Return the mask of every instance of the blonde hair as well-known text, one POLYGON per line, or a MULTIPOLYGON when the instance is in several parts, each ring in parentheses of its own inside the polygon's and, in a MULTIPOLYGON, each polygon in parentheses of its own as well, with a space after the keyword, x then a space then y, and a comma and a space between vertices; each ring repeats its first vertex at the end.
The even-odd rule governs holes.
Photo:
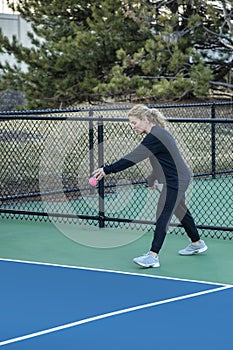
POLYGON ((148 107, 144 105, 138 104, 131 108, 129 112, 128 113, 128 118, 133 117, 138 118, 136 119, 143 120, 145 117, 151 123, 159 126, 165 128, 166 126, 166 122, 165 118, 161 112, 158 109, 154 108, 148 108, 148 107))

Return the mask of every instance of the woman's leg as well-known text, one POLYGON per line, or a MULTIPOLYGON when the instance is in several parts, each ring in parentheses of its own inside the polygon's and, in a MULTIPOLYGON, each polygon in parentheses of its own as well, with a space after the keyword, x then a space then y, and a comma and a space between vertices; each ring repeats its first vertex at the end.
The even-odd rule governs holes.
POLYGON ((176 208, 174 212, 175 216, 178 218, 192 242, 196 242, 200 240, 200 238, 196 225, 192 216, 185 203, 185 194, 181 199, 176 208))
POLYGON ((179 191, 170 188, 166 188, 164 185, 162 192, 161 192, 158 204, 156 214, 156 225, 154 233, 154 236, 151 247, 151 251, 158 254, 164 242, 168 227, 172 217, 174 210, 176 206, 177 200, 179 196, 179 191))

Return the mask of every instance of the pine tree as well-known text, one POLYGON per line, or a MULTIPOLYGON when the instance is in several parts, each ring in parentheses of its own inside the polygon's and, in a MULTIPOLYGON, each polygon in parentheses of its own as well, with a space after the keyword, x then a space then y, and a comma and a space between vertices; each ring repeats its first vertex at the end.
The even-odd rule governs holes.
POLYGON ((140 99, 153 101, 178 99, 192 97, 207 97, 212 83, 218 84, 216 80, 224 81, 226 74, 231 71, 233 64, 232 47, 233 49, 232 27, 226 24, 233 11, 227 11, 225 0, 220 8, 211 2, 199 0, 191 1, 145 1, 136 8, 132 6, 127 14, 138 23, 140 32, 145 33, 146 39, 138 50, 132 55, 123 50, 118 51, 118 62, 112 69, 109 82, 99 84, 94 90, 101 91, 107 96, 111 90, 119 93, 123 86, 122 97, 135 95, 140 99), (218 28, 222 28, 220 33, 218 28))
POLYGON ((34 33, 29 33, 33 47, 27 48, 19 45, 15 38, 11 43, 8 38, 1 36, 0 41, 5 48, 5 52, 12 53, 16 58, 18 62, 24 62, 27 66, 27 71, 22 71, 17 67, 11 67, 7 64, 1 67, 4 72, 1 83, 1 89, 12 88, 25 92, 28 102, 27 108, 51 108, 61 106, 68 106, 75 103, 87 100, 98 100, 100 96, 93 93, 93 88, 100 83, 109 72, 116 60, 116 49, 121 45, 131 52, 131 45, 133 41, 137 42, 136 24, 123 16, 120 0, 94 1, 90 3, 83 1, 67 0, 62 1, 58 0, 51 1, 45 0, 41 1, 23 0, 15 8, 25 20, 30 21, 34 33))
POLYGON ((172 1, 134 0, 105 0, 88 2, 84 0, 20 0, 17 5, 12 4, 25 20, 31 23, 33 32, 29 34, 33 47, 27 48, 19 44, 15 37, 12 41, 0 34, 0 51, 13 54, 18 62, 26 64, 27 70, 23 70, 18 66, 0 64, 3 73, 0 84, 0 90, 12 89, 24 92, 28 101, 27 108, 44 108, 65 107, 84 101, 99 101, 103 99, 124 100, 130 99, 151 101, 180 99, 195 96, 199 98, 208 96, 211 85, 224 83, 233 65, 232 49, 233 45, 232 34, 232 7, 229 1, 208 2, 201 0, 172 1))

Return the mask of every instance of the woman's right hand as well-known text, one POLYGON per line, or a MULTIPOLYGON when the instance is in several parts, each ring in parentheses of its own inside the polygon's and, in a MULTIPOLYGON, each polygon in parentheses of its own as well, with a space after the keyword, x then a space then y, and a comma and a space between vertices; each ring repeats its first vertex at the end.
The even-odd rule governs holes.
POLYGON ((94 170, 92 174, 95 178, 96 177, 97 180, 99 181, 106 175, 103 169, 104 168, 98 168, 94 170))

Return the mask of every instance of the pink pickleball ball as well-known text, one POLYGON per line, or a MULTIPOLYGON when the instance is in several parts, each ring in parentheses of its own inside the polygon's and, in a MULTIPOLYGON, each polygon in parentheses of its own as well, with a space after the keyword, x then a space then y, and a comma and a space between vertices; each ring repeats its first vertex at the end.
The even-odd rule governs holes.
POLYGON ((98 180, 94 177, 91 177, 89 180, 89 184, 92 186, 96 186, 98 184, 98 180))

